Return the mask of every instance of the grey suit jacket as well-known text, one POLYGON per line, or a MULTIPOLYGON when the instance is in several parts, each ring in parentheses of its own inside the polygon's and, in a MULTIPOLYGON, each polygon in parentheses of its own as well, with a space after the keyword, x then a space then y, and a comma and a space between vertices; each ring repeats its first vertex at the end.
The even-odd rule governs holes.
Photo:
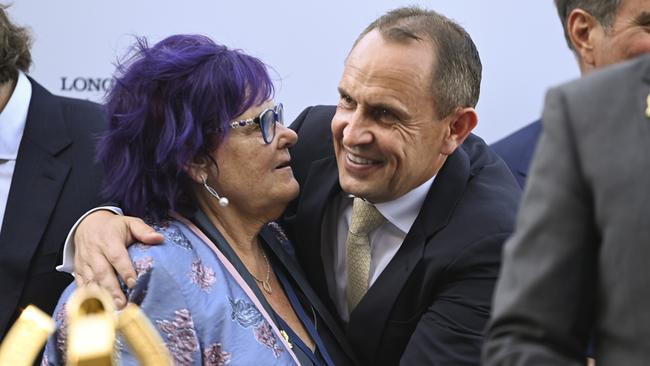
POLYGON ((543 119, 544 126, 513 237, 506 243, 501 277, 496 290, 492 318, 483 352, 484 365, 584 365, 584 351, 593 328, 597 365, 650 365, 650 118, 646 116, 650 89, 650 55, 622 64, 616 65, 550 91, 547 96, 543 119))

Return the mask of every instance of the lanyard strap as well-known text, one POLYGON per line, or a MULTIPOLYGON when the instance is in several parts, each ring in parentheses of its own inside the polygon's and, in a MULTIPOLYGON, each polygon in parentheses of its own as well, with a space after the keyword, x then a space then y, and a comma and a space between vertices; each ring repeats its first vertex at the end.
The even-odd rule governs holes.
MULTIPOLYGON (((282 270, 276 271, 276 275, 281 282, 284 288, 290 302, 296 313, 311 336, 326 365, 331 366, 335 366, 320 337, 315 326, 312 322, 311 318, 306 315, 302 305, 298 299, 294 290, 282 270)), ((295 339, 294 344, 297 344, 312 360, 316 366, 320 364, 313 353, 286 323, 281 317, 276 317, 284 324, 284 328, 293 335, 291 337, 295 339)))

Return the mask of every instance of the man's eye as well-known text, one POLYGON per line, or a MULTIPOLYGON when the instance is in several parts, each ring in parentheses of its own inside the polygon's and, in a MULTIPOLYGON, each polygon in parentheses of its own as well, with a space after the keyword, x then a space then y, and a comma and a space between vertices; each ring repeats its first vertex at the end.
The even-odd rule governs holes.
POLYGON ((384 108, 378 108, 374 110, 374 112, 375 118, 381 121, 388 122, 393 122, 397 120, 396 116, 393 112, 388 109, 384 108))
POLYGON ((354 101, 353 100, 350 96, 346 95, 341 95, 339 102, 339 106, 344 107, 350 107, 354 105, 354 101))

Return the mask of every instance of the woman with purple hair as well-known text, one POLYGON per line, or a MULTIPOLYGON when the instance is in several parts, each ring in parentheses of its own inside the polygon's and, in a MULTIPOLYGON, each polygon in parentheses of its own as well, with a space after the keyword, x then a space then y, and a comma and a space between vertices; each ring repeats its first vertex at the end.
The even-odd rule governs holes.
MULTIPOLYGON (((277 224, 268 222, 280 216, 289 202, 298 195, 299 186, 292 173, 288 148, 296 142, 297 134, 283 125, 282 104, 272 102, 274 90, 265 65, 257 59, 197 35, 174 35, 150 47, 144 40, 139 40, 130 58, 117 69, 116 82, 107 99, 109 127, 98 142, 98 158, 105 170, 105 194, 107 199, 122 204, 125 214, 142 217, 165 237, 164 243, 158 246, 132 245, 129 251, 137 272, 137 281, 132 288, 123 287, 129 301, 140 306, 161 335, 177 365, 290 365, 331 365, 352 364, 352 356, 336 323, 310 288, 290 253, 291 245, 277 224)), ((63 294, 56 311, 57 331, 48 344, 44 358, 44 364, 65 364, 66 338, 65 305, 75 286, 71 285, 63 294)), ((130 348, 118 343, 116 353, 120 364, 134 364, 136 360, 130 348)))

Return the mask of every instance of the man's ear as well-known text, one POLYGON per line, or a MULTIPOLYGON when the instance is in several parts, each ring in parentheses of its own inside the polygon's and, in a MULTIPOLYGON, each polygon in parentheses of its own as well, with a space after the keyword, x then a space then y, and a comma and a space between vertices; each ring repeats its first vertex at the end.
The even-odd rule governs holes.
POLYGON ((470 107, 466 107, 464 108, 459 108, 447 117, 445 117, 450 119, 449 124, 449 132, 444 141, 441 152, 446 155, 450 155, 455 151, 457 147, 461 145, 467 137, 476 126, 478 122, 478 116, 474 108, 470 107))
POLYGON ((598 21, 589 13, 581 9, 574 9, 569 15, 566 22, 567 32, 573 48, 579 59, 581 70, 584 72, 594 68, 596 64, 596 58, 595 51, 597 44, 603 35, 604 30, 598 21))

